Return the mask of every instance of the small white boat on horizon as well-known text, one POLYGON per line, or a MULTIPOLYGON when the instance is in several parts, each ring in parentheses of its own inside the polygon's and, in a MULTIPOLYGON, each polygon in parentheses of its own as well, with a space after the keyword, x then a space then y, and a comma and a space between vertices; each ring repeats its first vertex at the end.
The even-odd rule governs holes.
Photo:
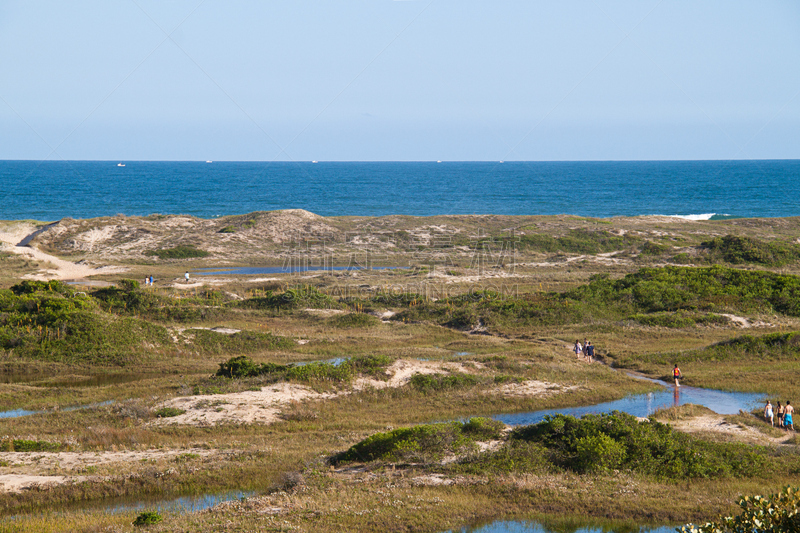
POLYGON ((117 164, 118 167, 123 167, 127 166, 125 164, 120 162, 120 163, 117 164))
POLYGON ((211 163, 214 161, 208 160, 207 159, 206 163, 211 163))

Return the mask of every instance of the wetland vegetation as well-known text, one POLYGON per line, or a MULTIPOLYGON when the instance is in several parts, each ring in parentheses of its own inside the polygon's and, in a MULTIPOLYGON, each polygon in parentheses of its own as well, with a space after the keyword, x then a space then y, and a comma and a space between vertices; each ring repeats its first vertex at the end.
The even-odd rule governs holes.
MULTIPOLYGON (((687 385, 757 393, 776 400, 796 400, 800 362, 800 256, 794 243, 800 228, 795 220, 683 221, 554 217, 343 219, 320 220, 334 231, 384 231, 393 245, 381 249, 393 265, 407 261, 409 269, 305 272, 265 278, 214 275, 185 283, 183 271, 216 265, 214 256, 189 253, 173 230, 135 252, 108 252, 127 272, 98 276, 104 287, 25 279, 40 267, 3 253, 0 306, 0 397, 6 409, 42 411, 27 417, 0 419, 1 531, 132 531, 136 520, 155 508, 107 514, 98 510, 104 501, 165 499, 240 490, 257 495, 194 513, 160 512, 147 531, 442 531, 491 520, 553 517, 636 520, 641 525, 698 523, 736 514, 739 495, 777 493, 800 473, 800 456, 794 435, 765 424, 752 412, 727 417, 685 405, 643 420, 621 413, 576 418, 557 414, 537 423, 509 428, 491 416, 594 404, 660 388, 651 382, 633 379, 611 366, 665 379, 679 363, 687 385), (483 228, 494 243, 515 242, 515 255, 480 263, 470 232, 483 228), (447 259, 423 253, 434 226, 449 225, 456 232, 437 246, 447 259), (599 363, 590 364, 570 351, 575 339, 593 341, 599 363), (160 282, 144 287, 136 281, 152 272, 160 282), (504 237, 512 226, 517 240, 504 237)), ((253 235, 276 218, 256 213, 192 233, 194 251, 227 249, 244 264, 258 264, 230 239, 253 235)), ((59 235, 39 234, 34 244, 74 259, 82 221, 68 221, 59 235)), ((254 241, 248 245, 279 264, 285 251, 276 242, 254 241)), ((168 222, 168 218, 129 220, 130 226, 168 222)), ((333 254, 356 253, 344 242, 333 244, 333 254)))

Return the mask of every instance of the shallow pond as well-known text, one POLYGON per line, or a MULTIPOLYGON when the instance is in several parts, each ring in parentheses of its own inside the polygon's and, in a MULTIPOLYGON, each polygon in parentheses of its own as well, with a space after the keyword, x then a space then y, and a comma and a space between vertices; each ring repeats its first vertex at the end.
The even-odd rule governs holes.
MULTIPOLYGON (((101 501, 73 506, 69 506, 69 510, 76 510, 102 512, 110 514, 116 514, 134 511, 134 512, 155 511, 162 513, 166 512, 180 514, 200 511, 210 508, 227 501, 238 500, 255 496, 256 492, 248 491, 230 491, 214 494, 208 494, 167 499, 128 499, 124 498, 114 499, 106 499, 101 501)), ((5 516, 1 521, 8 521, 18 519, 21 515, 5 516)))
POLYGON ((527 425, 539 422, 547 415, 563 414, 578 417, 588 414, 609 413, 616 410, 640 417, 647 417, 659 409, 688 404, 702 405, 719 414, 736 414, 741 410, 747 412, 760 406, 765 395, 751 393, 731 392, 683 386, 677 388, 662 381, 643 378, 663 386, 665 390, 643 394, 631 395, 619 400, 588 406, 545 410, 523 413, 497 415, 492 417, 509 425, 527 425))
POLYGON ((628 525, 605 525, 559 526, 550 528, 537 522, 529 521, 499 521, 486 525, 452 530, 447 533, 675 533, 675 527, 669 526, 663 526, 654 528, 644 527, 635 527, 628 525))
POLYGON ((53 410, 31 410, 19 409, 4 411, 0 412, 0 419, 4 419, 15 418, 37 414, 57 412, 66 412, 103 406, 115 403, 114 399, 107 401, 85 405, 65 407, 61 408, 57 411, 53 410))
POLYGON ((409 267, 396 266, 376 267, 365 268, 363 267, 340 267, 318 266, 290 266, 288 267, 226 267, 204 268, 191 271, 190 273, 198 276, 219 275, 246 275, 269 274, 279 274, 294 273, 314 271, 346 271, 369 270, 384 270, 405 269, 409 267))

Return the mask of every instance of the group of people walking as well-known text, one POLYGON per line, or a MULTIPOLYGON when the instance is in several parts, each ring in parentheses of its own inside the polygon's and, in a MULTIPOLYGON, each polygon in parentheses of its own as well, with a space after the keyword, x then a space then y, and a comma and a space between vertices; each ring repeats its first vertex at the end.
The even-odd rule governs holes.
POLYGON ((764 413, 765 419, 771 423, 771 425, 786 429, 794 430, 793 423, 793 417, 794 407, 792 406, 790 401, 787 401, 784 407, 779 400, 774 409, 773 406, 768 399, 764 413))
POLYGON ((145 285, 148 286, 152 286, 154 282, 154 279, 152 275, 150 275, 145 277, 145 285))
POLYGON ((582 358, 592 362, 595 354, 594 350, 594 346, 590 341, 584 340, 583 346, 577 339, 573 348, 573 352, 576 353, 577 358, 582 358))

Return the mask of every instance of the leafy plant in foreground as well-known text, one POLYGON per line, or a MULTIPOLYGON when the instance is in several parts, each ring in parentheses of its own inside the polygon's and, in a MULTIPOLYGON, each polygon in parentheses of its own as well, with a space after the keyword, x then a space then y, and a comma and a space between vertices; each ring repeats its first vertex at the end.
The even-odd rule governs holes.
POLYGON ((724 517, 715 522, 711 522, 701 525, 688 524, 676 530, 682 533, 793 533, 800 532, 800 490, 795 487, 787 486, 780 493, 767 496, 760 496, 742 497, 738 503, 742 512, 736 516, 724 517))

